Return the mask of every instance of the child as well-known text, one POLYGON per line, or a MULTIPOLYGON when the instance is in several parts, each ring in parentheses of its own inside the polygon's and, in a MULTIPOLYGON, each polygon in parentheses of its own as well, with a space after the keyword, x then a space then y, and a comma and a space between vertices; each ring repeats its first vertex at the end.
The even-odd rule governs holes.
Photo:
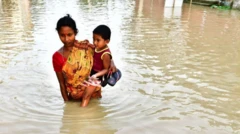
MULTIPOLYGON (((103 81, 103 77, 104 75, 106 76, 108 73, 112 58, 110 50, 108 47, 108 43, 110 42, 111 31, 109 27, 105 25, 98 25, 93 31, 93 43, 95 47, 94 54, 93 58, 94 58, 92 71, 91 72, 91 79, 98 79, 102 82, 101 85, 105 87, 106 83, 104 85, 103 81)), ((105 81, 107 78, 105 76, 105 81)))

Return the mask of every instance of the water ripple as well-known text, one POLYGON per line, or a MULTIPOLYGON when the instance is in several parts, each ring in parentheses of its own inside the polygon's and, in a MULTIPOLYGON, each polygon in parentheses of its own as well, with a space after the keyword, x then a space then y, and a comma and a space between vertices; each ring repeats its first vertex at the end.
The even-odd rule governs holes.
POLYGON ((167 10, 163 6, 163 2, 159 0, 153 1, 136 0, 132 1, 125 0, 120 2, 111 0, 96 1, 88 0, 78 1, 74 0, 36 1, 25 1, 2 0, 0 15, 1 19, 0 35, 0 93, 1 133, 91 133, 159 133, 159 129, 163 133, 238 133, 240 128, 239 91, 240 86, 239 57, 240 50, 238 36, 240 31, 239 24, 239 14, 235 11, 227 12, 210 9, 204 7, 184 4, 183 8, 167 10), (62 45, 58 38, 55 28, 56 21, 66 13, 70 13, 77 23, 80 33, 76 36, 80 39, 88 38, 91 42, 93 28, 100 24, 108 24, 112 30, 112 36, 109 46, 113 54, 114 62, 123 74, 122 79, 113 87, 108 86, 103 89, 103 98, 92 100, 88 108, 80 108, 80 102, 63 102, 56 77, 52 69, 51 56, 62 45))

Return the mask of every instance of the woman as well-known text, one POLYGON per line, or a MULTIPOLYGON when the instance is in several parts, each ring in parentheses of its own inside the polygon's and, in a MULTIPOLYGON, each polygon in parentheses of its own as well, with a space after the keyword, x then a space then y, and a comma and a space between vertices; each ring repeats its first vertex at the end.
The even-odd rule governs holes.
MULTIPOLYGON (((64 45, 58 51, 53 54, 52 60, 54 69, 59 82, 62 96, 65 102, 71 99, 79 100, 82 99, 81 107, 87 106, 91 98, 101 98, 101 89, 97 85, 91 84, 87 86, 83 83, 87 79, 90 73, 93 63, 93 51, 91 47, 85 47, 90 46, 87 40, 79 43, 77 43, 79 47, 83 47, 86 49, 80 49, 75 46, 76 42, 75 38, 78 32, 75 21, 69 16, 71 15, 66 15, 58 20, 56 29, 58 33, 60 39, 64 45)), ((114 72, 116 69, 112 61, 111 69, 112 68, 114 72)))

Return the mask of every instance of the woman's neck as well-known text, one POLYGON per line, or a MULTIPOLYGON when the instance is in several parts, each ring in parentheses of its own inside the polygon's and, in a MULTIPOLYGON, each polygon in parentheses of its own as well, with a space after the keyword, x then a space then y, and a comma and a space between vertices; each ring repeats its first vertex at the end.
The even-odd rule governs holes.
POLYGON ((63 46, 64 51, 71 51, 73 47, 74 46, 63 46))

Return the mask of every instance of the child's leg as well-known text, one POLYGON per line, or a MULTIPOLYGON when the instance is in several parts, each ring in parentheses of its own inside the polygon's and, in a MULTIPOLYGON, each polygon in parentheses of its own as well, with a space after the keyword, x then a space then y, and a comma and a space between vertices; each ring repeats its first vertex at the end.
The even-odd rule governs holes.
POLYGON ((95 86, 88 86, 85 91, 83 96, 81 106, 83 107, 87 106, 90 100, 93 93, 95 92, 96 88, 95 86))

